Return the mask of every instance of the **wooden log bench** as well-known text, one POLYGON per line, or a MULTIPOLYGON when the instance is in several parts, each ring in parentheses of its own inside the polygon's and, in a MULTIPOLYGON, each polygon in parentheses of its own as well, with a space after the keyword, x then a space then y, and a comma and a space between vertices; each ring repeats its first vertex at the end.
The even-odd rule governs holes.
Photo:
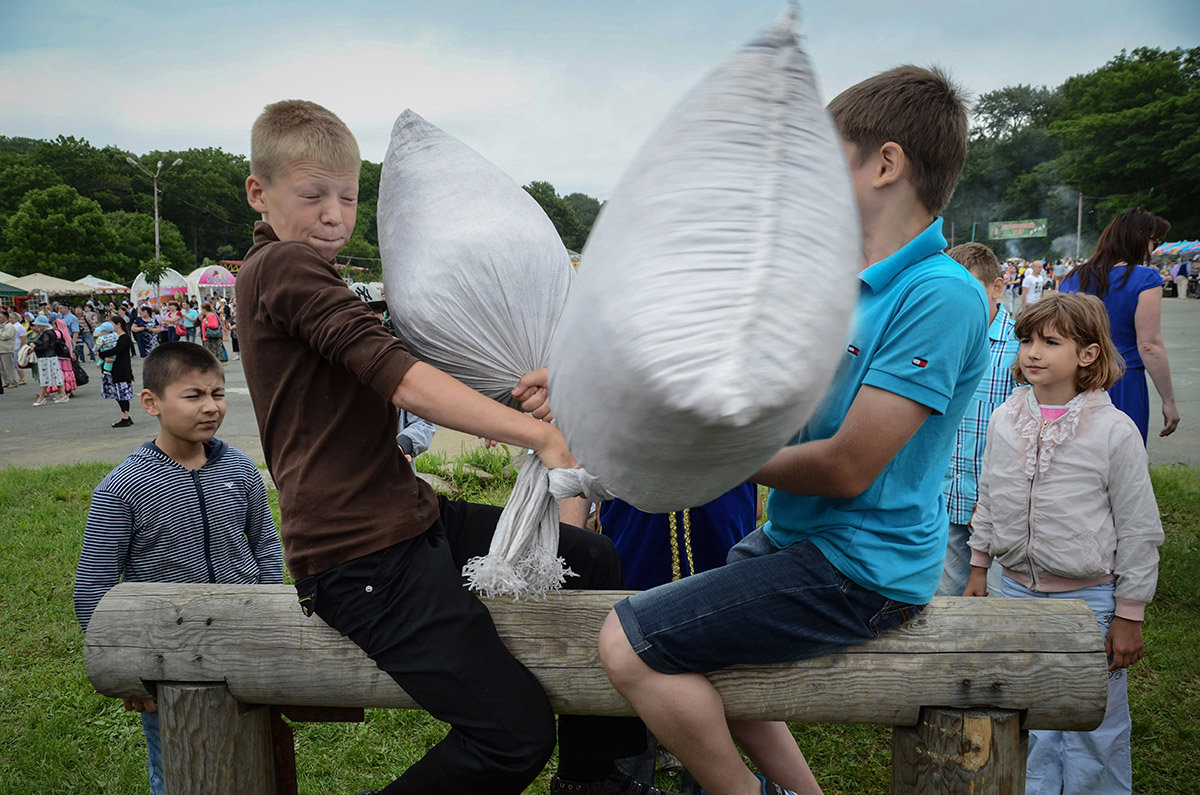
MULTIPOLYGON (((1105 708, 1107 680, 1103 639, 1092 613, 1082 601, 936 598, 920 616, 876 639, 829 656, 790 664, 737 666, 710 674, 732 718, 893 725, 893 793, 1023 793, 1026 731, 1030 729, 1091 730, 1101 722, 1105 708)), ((86 634, 84 656, 89 681, 105 696, 158 699, 166 791, 173 793, 275 793, 290 751, 290 734, 284 735, 282 757, 272 748, 272 707, 298 720, 361 716, 361 708, 417 708, 413 701, 357 647, 315 617, 303 616, 292 587, 127 583, 113 588, 100 602, 86 634)), ((610 685, 598 661, 597 636, 604 617, 623 592, 562 591, 538 600, 485 599, 504 642, 542 683, 557 713, 631 715, 631 707, 610 685)))

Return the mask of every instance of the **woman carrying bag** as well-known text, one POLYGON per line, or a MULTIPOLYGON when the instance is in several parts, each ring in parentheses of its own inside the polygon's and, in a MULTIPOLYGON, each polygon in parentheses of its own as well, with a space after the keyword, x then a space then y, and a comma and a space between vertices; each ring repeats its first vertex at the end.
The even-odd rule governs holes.
POLYGON ((223 344, 223 329, 218 315, 213 310, 211 303, 205 302, 202 306, 201 318, 199 326, 202 330, 203 346, 207 349, 219 360, 221 359, 221 351, 223 344))

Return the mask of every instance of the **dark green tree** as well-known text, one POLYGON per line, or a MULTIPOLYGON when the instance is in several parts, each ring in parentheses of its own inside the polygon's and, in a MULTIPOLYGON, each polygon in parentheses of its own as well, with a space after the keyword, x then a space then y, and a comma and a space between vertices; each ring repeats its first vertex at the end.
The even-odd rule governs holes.
MULTIPOLYGON (((152 173, 159 159, 168 164, 180 158, 183 163, 163 175, 159 181, 161 217, 172 220, 183 235, 191 254, 185 270, 190 270, 205 257, 214 258, 218 249, 224 245, 232 246, 236 252, 244 252, 251 245, 253 226, 260 216, 248 206, 245 196, 245 182, 249 172, 249 164, 244 156, 227 153, 217 147, 176 152, 155 153, 142 158, 143 163, 152 173)), ((152 212, 153 195, 150 180, 142 175, 139 182, 143 195, 139 209, 143 212, 152 212)))
POLYGON ((601 201, 582 193, 576 192, 565 196, 564 200, 572 207, 576 216, 585 229, 589 233, 601 209, 601 201))
POLYGON ((952 201, 943 212, 946 223, 945 233, 956 243, 967 242, 973 234, 976 241, 991 246, 1000 258, 1016 255, 1028 258, 1053 256, 1052 245, 1054 237, 1074 231, 1074 207, 1067 208, 1061 200, 1062 178, 1053 165, 1062 148, 1048 132, 1048 120, 1060 101, 1056 93, 1043 87, 1015 86, 984 94, 976 103, 966 162, 952 201), (993 241, 988 238, 988 222, 1047 217, 1052 237, 1012 241, 993 241))
POLYGON ((30 191, 16 212, 7 219, 3 235, 6 248, 0 255, 0 269, 18 275, 39 272, 73 281, 90 273, 103 277, 116 272, 123 258, 116 253, 117 237, 106 222, 99 204, 81 195, 71 186, 61 185, 45 189, 30 191))
POLYGON ((580 251, 586 239, 587 231, 576 215, 570 203, 558 196, 552 184, 544 181, 534 181, 523 187, 540 205, 551 221, 567 249, 575 251, 580 251))
POLYGON ((136 171, 125 162, 126 153, 113 147, 98 150, 85 140, 60 135, 52 141, 41 141, 28 156, 33 163, 43 165, 55 172, 64 183, 72 187, 82 195, 98 202, 104 211, 135 210, 134 201, 136 171))
POLYGON ((1067 181, 1096 199, 1091 228, 1101 229, 1113 215, 1130 206, 1141 205, 1166 216, 1173 223, 1172 237, 1200 237, 1200 48, 1165 50, 1139 47, 1129 54, 1124 52, 1093 72, 1068 79, 1060 89, 1064 104, 1048 128, 1063 150, 1059 166, 1067 181))
MULTIPOLYGON (((141 264, 154 262, 154 220, 151 215, 118 211, 105 214, 105 221, 116 237, 115 252, 123 258, 115 277, 106 277, 126 284, 131 283, 139 272, 147 272, 141 264)), ((191 255, 178 229, 170 221, 160 218, 160 249, 163 268, 172 267, 186 275, 190 271, 191 255)), ((147 273, 148 280, 152 274, 147 273)))
POLYGON ((43 189, 62 184, 63 180, 52 169, 45 165, 31 162, 26 158, 16 160, 5 167, 0 167, 0 217, 6 217, 16 212, 29 190, 43 189))
POLYGON ((378 227, 377 218, 378 194, 381 175, 381 165, 363 160, 359 183, 358 209, 356 221, 356 233, 361 232, 365 241, 373 246, 378 247, 378 227))

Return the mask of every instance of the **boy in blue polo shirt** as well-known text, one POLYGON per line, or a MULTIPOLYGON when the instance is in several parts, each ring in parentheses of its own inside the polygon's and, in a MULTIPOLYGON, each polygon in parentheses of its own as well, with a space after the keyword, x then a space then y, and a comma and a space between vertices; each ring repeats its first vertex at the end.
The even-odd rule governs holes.
POLYGON ((833 383, 807 427, 751 479, 770 486, 767 523, 730 551, 728 565, 637 594, 617 604, 601 631, 601 658, 614 685, 632 704, 658 739, 678 756, 710 795, 821 791, 785 723, 725 720, 722 698, 702 674, 734 664, 792 661, 822 655, 870 638, 920 612, 939 584, 947 541, 947 513, 940 492, 957 426, 987 365, 988 310, 982 285, 942 251, 946 244, 936 212, 947 203, 965 159, 967 122, 962 95, 941 72, 904 65, 869 79, 840 94, 829 107, 841 135, 860 212, 863 244, 859 305, 847 344, 833 383), (742 761, 736 742, 765 776, 755 776, 742 761))

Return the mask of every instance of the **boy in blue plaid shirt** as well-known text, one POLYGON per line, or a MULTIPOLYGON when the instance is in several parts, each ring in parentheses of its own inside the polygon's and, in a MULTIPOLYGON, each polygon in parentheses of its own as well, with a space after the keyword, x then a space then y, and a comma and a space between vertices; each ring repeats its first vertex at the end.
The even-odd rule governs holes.
MULTIPOLYGON (((1014 336, 1014 319, 1001 302, 1005 284, 1002 266, 993 252, 983 244, 972 242, 951 248, 947 254, 968 269, 985 287, 991 312, 989 331, 989 365, 958 428, 950 466, 943 481, 943 493, 947 501, 949 520, 949 537, 943 574, 937 590, 937 595, 962 596, 970 571, 969 525, 978 495, 978 482, 991 412, 1007 399, 1016 385, 1011 369, 1020 348, 1014 336)), ((989 589, 999 593, 998 568, 994 584, 989 575, 989 589)))

